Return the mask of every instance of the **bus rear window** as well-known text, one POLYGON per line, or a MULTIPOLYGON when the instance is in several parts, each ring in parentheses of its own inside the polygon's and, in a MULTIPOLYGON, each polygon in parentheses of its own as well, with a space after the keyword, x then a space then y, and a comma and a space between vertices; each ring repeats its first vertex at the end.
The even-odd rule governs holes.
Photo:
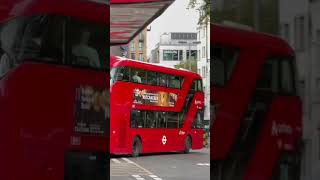
POLYGON ((210 75, 210 77, 212 85, 217 86, 225 86, 231 78, 234 67, 235 67, 236 59, 238 53, 236 49, 226 47, 218 46, 214 45, 212 49, 211 49, 213 56, 213 60, 210 64, 212 71, 210 75))

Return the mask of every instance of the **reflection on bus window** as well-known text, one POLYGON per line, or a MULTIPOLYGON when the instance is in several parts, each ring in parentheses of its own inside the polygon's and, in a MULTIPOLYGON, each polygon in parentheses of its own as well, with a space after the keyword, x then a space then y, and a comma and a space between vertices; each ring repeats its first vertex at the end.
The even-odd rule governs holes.
POLYGON ((145 115, 144 111, 136 110, 132 110, 131 115, 131 128, 143 128, 144 126, 145 115))
POLYGON ((168 112, 167 115, 167 128, 178 128, 178 113, 172 112, 168 112))
POLYGON ((164 112, 159 112, 158 115, 158 120, 157 118, 158 122, 157 124, 159 125, 156 127, 161 128, 166 128, 167 127, 166 120, 166 113, 164 112))
MULTIPOLYGON (((132 110, 130 120, 131 128, 182 128, 185 120, 185 111, 179 112, 166 112, 156 111, 136 110, 132 110)), ((198 122, 197 126, 201 126, 202 122, 201 118, 198 122)))
POLYGON ((146 128, 156 128, 156 116, 157 112, 153 111, 147 111, 146 114, 146 128))

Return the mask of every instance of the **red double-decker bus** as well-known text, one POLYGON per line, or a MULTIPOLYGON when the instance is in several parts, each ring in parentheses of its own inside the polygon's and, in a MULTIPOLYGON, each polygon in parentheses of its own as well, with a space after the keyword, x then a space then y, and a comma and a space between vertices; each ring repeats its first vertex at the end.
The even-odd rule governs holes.
POLYGON ((0 179, 7 180, 19 180, 23 179, 32 180, 75 180, 103 180, 108 178, 108 164, 106 159, 108 127, 107 118, 108 120, 109 73, 108 52, 109 8, 108 1, 102 0, 2 0, 0 6, 0 123, 0 179))
POLYGON ((213 179, 224 180, 298 180, 300 176, 300 140, 302 136, 302 104, 297 92, 296 80, 295 53, 285 41, 273 36, 230 27, 211 24, 211 53, 212 57, 211 66, 211 103, 215 110, 211 131, 211 162, 212 170, 211 175, 213 179))
POLYGON ((172 68, 111 56, 112 67, 111 71, 110 108, 110 116, 112 117, 110 121, 110 150, 111 154, 130 154, 137 156, 142 153, 168 152, 181 151, 188 153, 190 149, 199 149, 203 147, 203 113, 204 95, 202 87, 202 81, 200 75, 186 70, 179 70, 172 68))

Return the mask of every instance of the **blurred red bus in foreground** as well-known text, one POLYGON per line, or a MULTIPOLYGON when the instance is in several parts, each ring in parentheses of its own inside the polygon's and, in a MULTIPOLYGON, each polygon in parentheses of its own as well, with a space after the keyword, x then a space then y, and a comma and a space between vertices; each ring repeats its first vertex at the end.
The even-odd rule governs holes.
POLYGON ((7 180, 63 180, 100 180, 107 179, 108 170, 106 161, 108 126, 107 120, 109 88, 108 84, 109 66, 107 62, 108 50, 107 46, 109 25, 109 4, 103 0, 69 0, 65 1, 53 0, 32 0, 28 1, 14 0, 2 0, 0 6, 0 77, 0 115, 1 119, 0 142, 0 179, 7 180))
POLYGON ((297 180, 300 176, 300 148, 299 143, 302 136, 302 103, 298 96, 295 76, 296 74, 294 51, 282 40, 272 36, 229 27, 211 24, 211 54, 213 59, 211 63, 211 102, 215 112, 211 130, 211 163, 213 179, 224 180, 297 180))

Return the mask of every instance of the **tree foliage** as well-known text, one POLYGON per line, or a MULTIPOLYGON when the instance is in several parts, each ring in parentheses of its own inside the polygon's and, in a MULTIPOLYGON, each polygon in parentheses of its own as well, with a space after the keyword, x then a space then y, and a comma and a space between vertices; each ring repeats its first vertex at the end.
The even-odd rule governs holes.
POLYGON ((189 0, 189 3, 188 8, 195 9, 199 11, 200 15, 198 22, 199 25, 206 24, 209 22, 210 22, 210 16, 211 0, 189 0))
POLYGON ((181 68, 190 70, 190 63, 191 65, 191 70, 192 72, 196 72, 197 74, 197 61, 195 60, 188 60, 186 61, 181 61, 179 64, 175 65, 175 68, 181 68))

